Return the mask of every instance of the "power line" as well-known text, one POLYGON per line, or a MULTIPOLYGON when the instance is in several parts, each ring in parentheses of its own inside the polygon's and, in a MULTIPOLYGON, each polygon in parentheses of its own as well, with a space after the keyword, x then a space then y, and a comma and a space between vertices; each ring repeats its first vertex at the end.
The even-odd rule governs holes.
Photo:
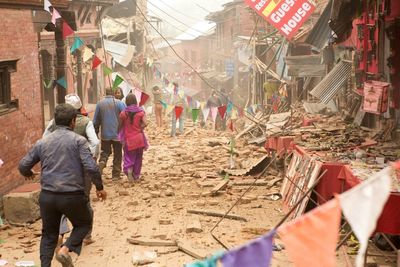
POLYGON ((197 21, 204 20, 204 18, 196 18, 189 16, 186 14, 176 9, 170 5, 165 2, 161 0, 158 0, 166 6, 173 10, 177 13, 182 15, 190 19, 197 21))
MULTIPOLYGON (((146 22, 153 28, 168 45, 170 48, 179 59, 183 62, 203 81, 204 81, 207 86, 208 86, 221 96, 226 96, 223 94, 208 81, 208 79, 204 78, 193 66, 182 57, 181 57, 178 53, 172 46, 169 42, 158 30, 147 18, 139 6, 137 6, 137 8, 143 17, 146 22)), ((259 124, 256 119, 254 115, 249 112, 245 109, 243 109, 244 114, 246 114, 248 119, 257 124, 259 124)), ((234 104, 231 100, 231 103, 237 108, 241 108, 234 104)))
MULTIPOLYGON (((175 29, 179 31, 180 32, 185 33, 193 37, 198 37, 193 34, 187 32, 187 29, 185 30, 182 29, 177 27, 177 26, 173 24, 167 20, 164 19, 161 21, 171 26, 175 29)), ((151 11, 154 15, 158 16, 158 14, 153 11, 151 11)))
POLYGON ((151 5, 162 12, 163 13, 167 15, 169 17, 181 24, 201 34, 207 34, 205 33, 200 31, 193 28, 187 24, 177 19, 166 12, 160 8, 150 2, 147 2, 151 5))

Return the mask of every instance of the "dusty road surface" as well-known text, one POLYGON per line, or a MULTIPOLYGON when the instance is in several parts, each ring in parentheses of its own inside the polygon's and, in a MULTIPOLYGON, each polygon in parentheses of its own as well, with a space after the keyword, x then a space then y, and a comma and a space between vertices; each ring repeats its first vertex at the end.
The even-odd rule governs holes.
MULTIPOLYGON (((187 213, 191 210, 200 211, 211 211, 223 213, 231 207, 248 188, 247 182, 254 177, 225 176, 220 174, 220 169, 229 168, 230 148, 226 143, 231 139, 230 134, 197 128, 186 127, 186 134, 171 138, 167 129, 155 131, 151 126, 147 133, 151 147, 145 153, 141 182, 133 185, 129 184, 125 176, 121 176, 121 180, 117 182, 110 180, 111 166, 105 168, 104 181, 109 197, 106 202, 99 202, 92 191, 91 199, 95 214, 93 236, 95 243, 85 246, 80 257, 73 256, 75 266, 102 267, 133 266, 133 255, 139 252, 155 252, 156 256, 148 266, 181 266, 196 260, 186 252, 201 256, 211 254, 224 249, 211 235, 210 231, 220 219, 216 217, 187 213), (212 195, 212 192, 219 184, 221 188, 212 195), (180 244, 185 253, 175 245, 180 244), (144 242, 140 246, 131 243, 144 242), (228 177, 229 185, 224 183, 228 177), (159 246, 146 246, 148 244, 159 246)), ((264 198, 266 194, 279 192, 280 182, 273 186, 270 182, 282 175, 272 169, 264 175, 263 181, 248 192, 231 213, 247 220, 224 219, 213 233, 227 248, 233 248, 268 232, 284 216, 281 201, 264 198)), ((12 263, 22 260, 32 260, 39 266, 39 250, 41 221, 24 227, 13 226, 0 232, 0 257, 12 263)), ((256 161, 265 156, 265 152, 261 147, 245 145, 243 141, 237 140, 235 148, 235 167, 239 169, 250 168, 256 161)), ((290 266, 285 250, 274 252, 272 266, 290 266)), ((338 266, 346 266, 341 258, 338 266)), ((276 245, 283 245, 280 240, 276 238, 276 245)), ((54 267, 60 265, 54 259, 54 267)))

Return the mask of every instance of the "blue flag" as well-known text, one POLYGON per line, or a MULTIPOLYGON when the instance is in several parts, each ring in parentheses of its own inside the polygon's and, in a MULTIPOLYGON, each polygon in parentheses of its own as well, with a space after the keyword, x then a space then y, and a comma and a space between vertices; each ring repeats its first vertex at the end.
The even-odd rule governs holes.
POLYGON ((72 54, 75 50, 76 50, 80 48, 80 47, 84 45, 84 43, 79 37, 75 37, 74 42, 71 47, 70 50, 72 54))

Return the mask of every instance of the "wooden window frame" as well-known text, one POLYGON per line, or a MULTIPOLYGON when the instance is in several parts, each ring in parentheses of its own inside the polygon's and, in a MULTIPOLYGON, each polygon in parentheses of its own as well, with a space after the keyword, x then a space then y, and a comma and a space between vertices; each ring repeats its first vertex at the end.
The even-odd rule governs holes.
POLYGON ((11 99, 11 73, 16 72, 17 68, 17 63, 18 59, 10 59, 8 60, 0 60, 0 116, 16 110, 18 109, 18 99, 11 99))

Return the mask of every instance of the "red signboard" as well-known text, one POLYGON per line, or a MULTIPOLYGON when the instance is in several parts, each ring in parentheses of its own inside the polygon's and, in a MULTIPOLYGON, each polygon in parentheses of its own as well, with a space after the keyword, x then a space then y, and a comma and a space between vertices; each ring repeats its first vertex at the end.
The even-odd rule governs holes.
POLYGON ((315 5, 312 0, 243 0, 261 16, 266 19, 269 23, 279 30, 287 39, 291 39, 295 35, 299 29, 307 19, 313 12, 315 8, 315 5))

